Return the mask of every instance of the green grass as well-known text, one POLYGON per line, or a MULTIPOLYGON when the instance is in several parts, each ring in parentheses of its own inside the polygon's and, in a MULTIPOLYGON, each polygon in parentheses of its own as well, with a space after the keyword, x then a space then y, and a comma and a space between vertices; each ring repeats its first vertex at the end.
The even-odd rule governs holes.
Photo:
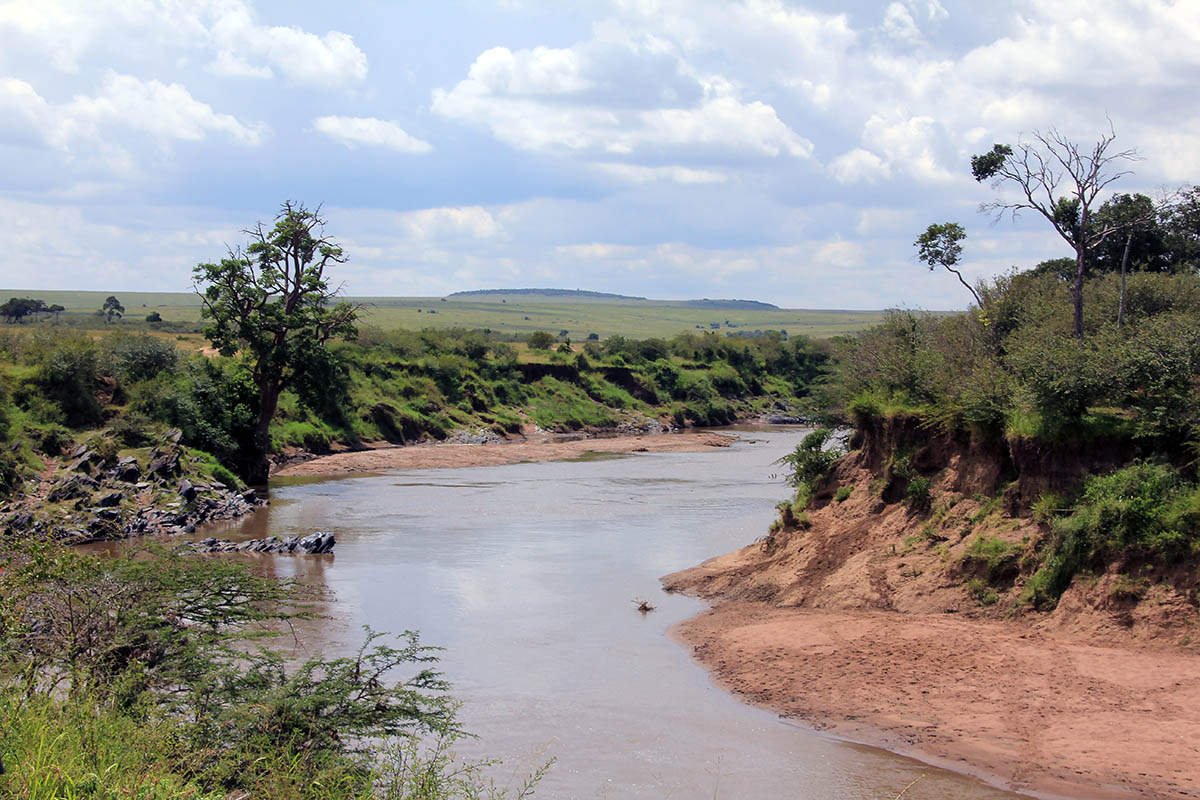
MULTIPOLYGON (((684 331, 715 330, 720 334, 782 329, 814 338, 824 338, 861 331, 883 318, 882 311, 703 309, 674 301, 544 297, 513 294, 458 298, 402 297, 350 297, 350 301, 365 304, 361 323, 386 329, 481 328, 521 336, 541 329, 556 335, 564 329, 574 344, 582 343, 591 332, 605 338, 617 334, 633 338, 670 337, 684 331)), ((33 297, 65 306, 64 318, 74 323, 111 329, 117 325, 144 325, 145 315, 157 311, 166 322, 197 323, 200 317, 199 297, 187 293, 104 292, 15 289, 0 289, 0 299, 12 296, 33 297), (110 325, 92 314, 113 293, 126 308, 126 322, 110 325)))

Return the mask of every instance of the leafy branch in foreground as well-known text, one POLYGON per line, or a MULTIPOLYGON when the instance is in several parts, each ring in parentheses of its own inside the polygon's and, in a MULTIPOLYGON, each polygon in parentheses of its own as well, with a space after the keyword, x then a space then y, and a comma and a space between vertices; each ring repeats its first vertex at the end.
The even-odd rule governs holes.
POLYGON ((361 647, 349 657, 315 657, 292 667, 281 654, 264 646, 287 622, 307 614, 303 587, 254 574, 246 565, 156 550, 143 550, 107 559, 35 543, 17 544, 0 569, 0 695, 17 704, 34 704, 53 717, 55 707, 76 709, 85 716, 130 718, 149 730, 171 732, 150 737, 171 774, 209 790, 259 789, 263 796, 342 796, 316 792, 318 776, 360 788, 343 796, 366 797, 375 775, 378 748, 388 741, 462 736, 446 683, 434 667, 439 649, 424 645, 412 630, 393 637, 368 630, 361 647))

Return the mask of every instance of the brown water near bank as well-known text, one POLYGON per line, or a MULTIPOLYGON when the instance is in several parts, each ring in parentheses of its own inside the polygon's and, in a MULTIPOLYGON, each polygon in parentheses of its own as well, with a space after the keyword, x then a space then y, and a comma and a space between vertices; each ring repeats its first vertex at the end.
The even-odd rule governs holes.
POLYGON ((585 455, 576 460, 341 476, 336 480, 302 477, 272 482, 272 505, 219 534, 235 539, 334 530, 339 542, 333 557, 262 556, 256 559, 274 574, 299 578, 328 589, 327 618, 299 628, 299 652, 345 653, 360 643, 364 623, 378 630, 419 629, 424 642, 445 647, 441 666, 463 704, 463 723, 481 738, 463 748, 469 754, 504 759, 496 779, 506 783, 552 756, 558 761, 536 795, 551 798, 894 798, 911 783, 904 800, 991 800, 1016 796, 972 779, 875 749, 837 742, 743 703, 715 685, 687 651, 666 635, 671 626, 704 610, 700 600, 658 592, 659 576, 757 538, 774 516, 774 505, 786 492, 771 462, 797 446, 805 430, 750 431, 733 446, 686 452, 585 455), (630 601, 648 597, 658 610, 642 616, 630 601))

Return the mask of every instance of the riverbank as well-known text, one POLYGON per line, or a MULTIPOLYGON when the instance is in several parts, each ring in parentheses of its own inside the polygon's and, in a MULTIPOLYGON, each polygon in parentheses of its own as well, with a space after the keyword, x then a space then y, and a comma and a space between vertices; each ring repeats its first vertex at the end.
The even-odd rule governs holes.
POLYGON ((830 611, 772 607, 764 603, 728 602, 679 625, 672 633, 692 648, 696 660, 712 671, 718 683, 751 703, 772 710, 840 738, 884 748, 940 766, 976 775, 997 785, 1042 797, 1133 798, 1195 798, 1200 792, 1200 656, 1169 647, 1099 644, 1031 628, 1023 623, 964 619, 958 616, 874 611, 830 611))
POLYGON ((738 438, 732 435, 703 431, 671 433, 593 437, 532 432, 520 438, 479 444, 451 443, 433 443, 402 446, 388 445, 362 450, 341 452, 286 466, 274 472, 273 476, 302 476, 331 475, 401 469, 449 468, 563 460, 581 457, 589 453, 678 452, 697 452, 713 447, 728 447, 738 438))
MULTIPOLYGON (((1054 551, 1053 528, 1019 511, 1019 494, 988 454, 935 441, 943 449, 909 449, 907 457, 930 473, 923 504, 892 486, 882 465, 895 463, 900 446, 867 437, 812 488, 806 505, 780 504, 780 518, 754 543, 662 579, 666 589, 702 597, 713 608, 674 631, 721 685, 751 702, 845 739, 870 744, 986 779, 999 786, 1043 797, 1132 798, 1200 798, 1200 626, 1190 568, 1136 572, 1121 561, 1075 578, 1047 611, 1031 604, 1026 586, 1045 553, 1054 551)), ((1029 467, 1019 476, 1037 487, 1041 473, 1029 467)))

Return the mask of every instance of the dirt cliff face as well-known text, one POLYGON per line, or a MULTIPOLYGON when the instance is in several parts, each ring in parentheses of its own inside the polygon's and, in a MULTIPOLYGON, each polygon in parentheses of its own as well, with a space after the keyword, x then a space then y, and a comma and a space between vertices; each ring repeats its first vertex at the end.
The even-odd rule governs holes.
POLYGON ((806 519, 784 527, 739 550, 663 578, 664 588, 721 600, 764 602, 779 607, 799 607, 839 611, 872 609, 916 613, 954 613, 983 618, 1021 617, 1042 627, 1066 629, 1087 636, 1157 638, 1186 644, 1199 621, 1196 582, 1184 575, 1160 575, 1139 570, 1133 579, 1130 564, 1114 564, 1100 576, 1078 577, 1051 614, 1036 613, 1020 600, 1025 582, 1037 568, 1051 530, 1030 516, 1029 506, 1045 488, 1076 484, 1091 470, 1101 471, 1120 457, 1116 447, 1038 449, 1024 442, 981 445, 967 438, 932 434, 909 420, 892 419, 861 427, 851 443, 854 448, 817 489, 806 519), (914 502, 908 486, 918 479, 929 481, 928 493, 914 502))

